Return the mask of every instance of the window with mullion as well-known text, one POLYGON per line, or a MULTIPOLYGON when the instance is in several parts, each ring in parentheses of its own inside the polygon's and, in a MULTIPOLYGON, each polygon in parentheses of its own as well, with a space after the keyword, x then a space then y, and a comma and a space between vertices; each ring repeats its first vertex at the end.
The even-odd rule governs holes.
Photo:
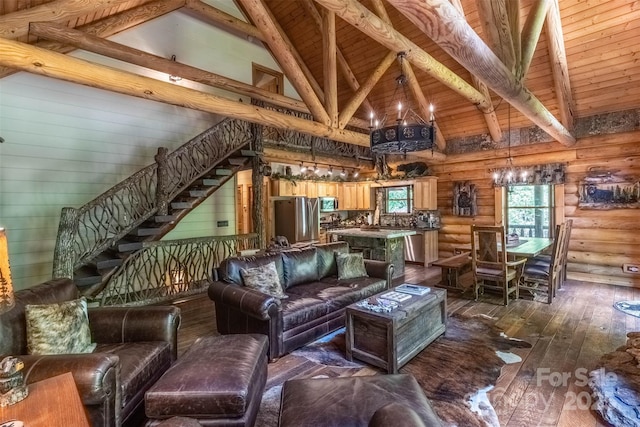
POLYGON ((508 233, 515 233, 523 237, 553 237, 552 234, 554 218, 553 213, 553 187, 550 185, 520 185, 508 187, 507 194, 505 212, 506 222, 508 233))
POLYGON ((389 187, 385 188, 386 204, 386 213, 411 213, 413 206, 413 186, 399 186, 397 187, 389 187))

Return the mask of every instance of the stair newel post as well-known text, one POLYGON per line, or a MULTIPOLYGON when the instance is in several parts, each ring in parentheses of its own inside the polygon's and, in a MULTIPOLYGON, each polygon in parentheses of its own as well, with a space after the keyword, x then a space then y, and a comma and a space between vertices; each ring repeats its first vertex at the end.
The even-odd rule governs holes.
MULTIPOLYGON (((252 218, 254 226, 254 231, 258 236, 259 248, 266 248, 266 239, 263 212, 263 202, 264 204, 263 190, 262 159, 260 155, 257 155, 252 158, 252 185, 253 207, 252 218)), ((251 128, 253 150, 257 153, 263 153, 264 149, 263 138, 263 126, 258 124, 252 123, 251 128)))
POLYGON ((68 278, 73 279, 76 260, 76 255, 74 250, 76 237, 78 232, 79 210, 71 207, 66 207, 62 209, 54 254, 52 278, 68 278))
POLYGON ((168 199, 169 172, 168 167, 168 149, 165 147, 159 147, 156 156, 155 154, 155 159, 157 166, 157 180, 156 197, 157 215, 161 216, 168 215, 169 200, 168 199))

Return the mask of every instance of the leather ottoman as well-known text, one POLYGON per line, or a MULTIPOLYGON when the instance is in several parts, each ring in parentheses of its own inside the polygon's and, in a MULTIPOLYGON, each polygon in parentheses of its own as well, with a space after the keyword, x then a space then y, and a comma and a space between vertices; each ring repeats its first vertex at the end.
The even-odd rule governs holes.
POLYGON ((365 427, 370 425, 380 425, 380 419, 394 419, 392 412, 396 412, 395 420, 404 422, 392 424, 399 426, 443 426, 442 422, 436 414, 421 388, 413 376, 404 374, 293 380, 286 381, 283 385, 279 421, 279 427, 303 427, 307 426, 320 427, 365 427), (416 420, 412 422, 406 411, 411 411, 416 420), (392 403, 396 405, 387 406, 392 403))
POLYGON ((253 426, 259 409, 267 377, 267 357, 268 343, 266 335, 250 334, 235 334, 199 338, 155 384, 145 393, 145 410, 149 426, 156 426, 163 420, 175 417, 188 417, 196 420, 203 426, 253 426))

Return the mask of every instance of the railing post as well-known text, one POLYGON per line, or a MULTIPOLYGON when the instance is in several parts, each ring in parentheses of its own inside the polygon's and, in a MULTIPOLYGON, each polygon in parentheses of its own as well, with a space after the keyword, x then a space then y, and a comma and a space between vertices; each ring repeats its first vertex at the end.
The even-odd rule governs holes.
POLYGON ((54 254, 52 278, 68 278, 73 279, 76 256, 74 249, 75 240, 78 230, 78 210, 71 207, 66 207, 62 209, 55 249, 54 254))
POLYGON ((254 226, 254 231, 258 236, 259 248, 266 248, 266 238, 263 211, 263 189, 262 160, 261 155, 264 149, 263 138, 263 126, 256 124, 252 124, 251 128, 253 148, 258 155, 253 157, 252 162, 252 177, 253 207, 252 218, 254 226))
POLYGON ((157 214, 161 216, 168 215, 168 195, 169 173, 167 165, 168 153, 168 149, 165 147, 159 147, 156 155, 155 156, 155 160, 157 164, 157 179, 156 198, 157 214))

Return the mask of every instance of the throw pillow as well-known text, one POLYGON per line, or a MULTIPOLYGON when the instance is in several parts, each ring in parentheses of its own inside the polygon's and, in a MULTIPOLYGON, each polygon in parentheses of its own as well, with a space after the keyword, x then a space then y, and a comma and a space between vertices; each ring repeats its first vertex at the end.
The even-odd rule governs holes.
POLYGON ((245 286, 275 297, 281 299, 289 297, 284 292, 280 282, 277 270, 274 262, 269 263, 258 267, 245 269, 243 268, 239 270, 245 286))
POLYGON ((83 297, 79 299, 54 304, 38 305, 25 305, 28 353, 34 355, 91 353, 95 348, 97 343, 92 343, 87 312, 87 300, 83 297))
POLYGON ((338 279, 348 279, 364 277, 368 277, 364 264, 363 253, 336 253, 336 260, 338 275, 338 279))

